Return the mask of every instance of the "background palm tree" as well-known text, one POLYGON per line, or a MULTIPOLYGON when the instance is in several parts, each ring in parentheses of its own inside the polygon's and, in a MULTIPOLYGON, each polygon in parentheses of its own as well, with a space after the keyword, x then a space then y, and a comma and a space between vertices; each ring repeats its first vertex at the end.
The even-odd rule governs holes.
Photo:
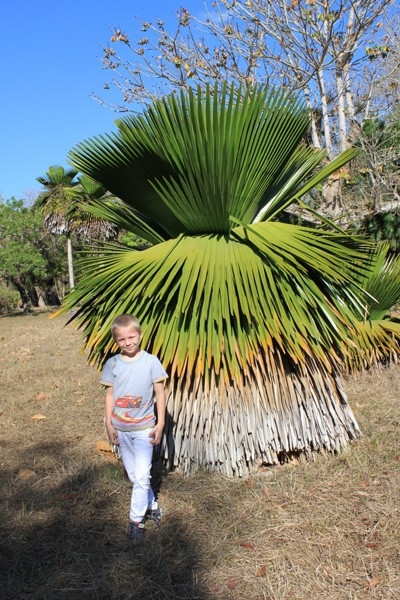
POLYGON ((308 228, 278 221, 279 215, 355 155, 351 149, 320 169, 326 154, 301 143, 309 125, 308 113, 296 98, 268 88, 239 89, 217 86, 204 92, 193 90, 156 101, 143 115, 117 121, 119 132, 85 141, 69 152, 69 163, 105 185, 123 204, 96 203, 96 214, 136 233, 154 245, 140 252, 110 245, 85 261, 85 276, 67 298, 62 310, 77 309, 73 318, 81 325, 90 360, 99 366, 114 348, 109 325, 117 313, 133 312, 142 320, 147 348, 159 355, 170 374, 168 397, 169 418, 163 452, 167 462, 189 472, 200 467, 239 476, 262 462, 273 464, 297 452, 310 453, 321 448, 337 452, 360 432, 337 376, 346 355, 357 355, 356 329, 367 302, 360 283, 371 266, 364 241, 328 227, 308 228))
POLYGON ((107 240, 116 237, 118 233, 118 227, 108 221, 98 218, 90 212, 90 204, 100 199, 110 199, 111 195, 102 185, 86 175, 78 175, 78 171, 74 169, 65 169, 61 166, 50 166, 44 177, 38 177, 37 181, 45 187, 46 191, 40 194, 34 204, 34 208, 40 210, 44 216, 46 226, 52 233, 65 235, 67 240, 67 254, 70 290, 74 288, 75 284, 71 235, 74 234, 84 241, 88 239, 107 240))
POLYGON ((57 165, 50 166, 45 175, 36 178, 39 183, 45 187, 45 191, 40 194, 34 203, 33 208, 40 210, 44 217, 47 229, 52 233, 66 236, 67 244, 67 253, 69 280, 70 290, 75 286, 74 277, 71 236, 72 228, 72 219, 68 215, 70 205, 70 201, 66 194, 66 190, 78 185, 76 178, 78 171, 74 169, 64 169, 62 166, 57 165))
POLYGON ((66 188, 65 191, 66 198, 71 202, 67 211, 67 216, 71 217, 73 223, 72 230, 76 235, 85 241, 94 239, 100 241, 106 241, 114 238, 118 235, 119 229, 116 225, 107 220, 97 217, 91 210, 91 206, 96 204, 99 200, 103 203, 106 201, 114 205, 118 200, 110 194, 103 185, 84 174, 77 177, 78 185, 71 188, 66 188))

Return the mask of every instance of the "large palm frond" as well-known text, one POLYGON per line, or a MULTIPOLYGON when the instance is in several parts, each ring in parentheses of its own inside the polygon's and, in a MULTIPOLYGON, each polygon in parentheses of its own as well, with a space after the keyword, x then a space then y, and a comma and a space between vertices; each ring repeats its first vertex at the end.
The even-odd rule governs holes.
MULTIPOLYGON (((265 89, 246 90, 243 95, 233 87, 228 91, 223 85, 223 93, 209 89, 205 95, 191 91, 157 101, 143 116, 126 118, 117 122, 119 132, 98 137, 79 144, 69 155, 70 162, 78 166, 81 171, 102 182, 109 190, 137 212, 163 226, 170 238, 182 233, 228 232, 233 226, 231 216, 248 223, 252 222, 263 208, 272 203, 282 211, 283 204, 293 202, 303 183, 323 159, 326 153, 302 145, 301 140, 309 124, 308 114, 301 102, 290 97, 281 91, 265 89)), ((323 178, 327 177, 356 153, 352 149, 323 169, 323 178)), ((312 184, 316 185, 321 181, 317 174, 312 184)))
POLYGON ((85 277, 69 296, 62 310, 76 309, 73 319, 81 326, 91 360, 99 365, 113 349, 109 325, 117 313, 134 312, 142 322, 147 348, 158 354, 170 373, 168 407, 170 418, 166 433, 165 457, 188 471, 199 466, 240 475, 259 461, 276 462, 281 454, 323 448, 336 451, 359 432, 336 375, 342 356, 359 352, 353 336, 367 300, 361 286, 365 270, 370 268, 364 240, 337 233, 276 222, 274 217, 354 156, 353 150, 317 170, 326 155, 301 143, 310 121, 302 103, 282 92, 261 88, 242 90, 224 87, 199 92, 192 91, 160 100, 141 116, 118 121, 118 132, 82 142, 69 153, 69 163, 101 183, 123 203, 97 202, 93 210, 118 224, 124 224, 155 245, 140 252, 107 245, 97 256, 90 255, 85 262, 85 277))

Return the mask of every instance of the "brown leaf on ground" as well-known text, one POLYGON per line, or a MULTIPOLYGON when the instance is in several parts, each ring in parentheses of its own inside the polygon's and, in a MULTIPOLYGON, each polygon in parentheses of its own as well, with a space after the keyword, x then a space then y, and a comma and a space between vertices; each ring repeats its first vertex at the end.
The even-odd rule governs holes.
POLYGON ((74 502, 80 500, 81 498, 82 497, 78 494, 73 492, 70 493, 60 494, 59 497, 61 500, 66 501, 74 502))
POLYGON ((36 414, 32 416, 31 415, 31 419, 35 421, 42 421, 47 419, 47 417, 45 415, 41 414, 36 414))
POLYGON ((33 479, 36 477, 36 472, 27 468, 21 468, 18 472, 16 478, 16 479, 20 480, 24 480, 33 479))
POLYGON ((252 550, 256 547, 255 546, 253 543, 249 542, 241 541, 243 542, 237 542, 237 546, 238 545, 242 547, 247 549, 252 550))
POLYGON ((240 583, 241 581, 239 577, 233 577, 228 580, 227 585, 228 589, 232 590, 236 588, 240 583))
POLYGON ((373 588, 377 587, 381 582, 381 578, 378 576, 368 580, 365 584, 365 587, 368 587, 366 586, 373 588))
POLYGON ((96 444, 96 450, 100 452, 112 453, 112 449, 110 444, 107 441, 103 440, 97 440, 95 446, 96 444))

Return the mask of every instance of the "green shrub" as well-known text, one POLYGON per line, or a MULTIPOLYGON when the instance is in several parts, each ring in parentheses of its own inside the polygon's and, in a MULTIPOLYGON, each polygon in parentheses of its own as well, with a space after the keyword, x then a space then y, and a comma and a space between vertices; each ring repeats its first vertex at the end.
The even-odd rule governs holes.
POLYGON ((13 290, 3 286, 0 286, 0 314, 5 314, 11 311, 16 308, 20 299, 19 293, 15 290, 13 290))

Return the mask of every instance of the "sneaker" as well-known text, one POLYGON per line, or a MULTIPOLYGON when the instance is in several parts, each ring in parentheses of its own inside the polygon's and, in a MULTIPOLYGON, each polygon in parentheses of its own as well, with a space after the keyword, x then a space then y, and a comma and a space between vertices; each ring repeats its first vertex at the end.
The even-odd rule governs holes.
POLYGON ((137 523, 133 522, 129 522, 129 540, 133 542, 139 541, 143 539, 145 535, 145 526, 143 522, 137 523))
POLYGON ((158 507, 154 509, 148 509, 146 513, 146 519, 147 519, 153 522, 157 528, 160 526, 161 519, 162 515, 161 509, 158 507))

